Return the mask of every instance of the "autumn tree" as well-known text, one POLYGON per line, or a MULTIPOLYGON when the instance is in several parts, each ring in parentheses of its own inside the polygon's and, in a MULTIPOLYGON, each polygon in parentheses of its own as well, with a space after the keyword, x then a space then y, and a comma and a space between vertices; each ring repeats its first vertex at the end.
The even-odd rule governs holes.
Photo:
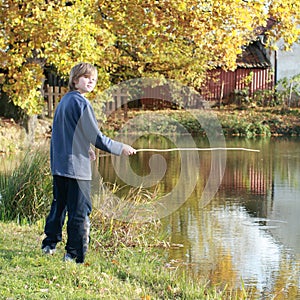
POLYGON ((105 50, 109 45, 114 43, 114 38, 111 33, 104 29, 99 28, 95 22, 95 15, 97 8, 91 0, 73 1, 75 2, 35 0, 31 1, 3 0, 1 4, 0 17, 0 47, 1 51, 0 64, 0 83, 4 92, 9 95, 14 104, 21 107, 26 113, 31 114, 39 112, 41 108, 41 87, 45 79, 44 70, 45 66, 52 66, 60 76, 67 75, 74 62, 87 61, 96 64, 101 64, 99 71, 100 82, 104 88, 108 85, 109 79, 105 71, 105 50))
POLYGON ((278 1, 226 0, 208 0, 204 1, 186 0, 128 1, 107 2, 103 0, 98 2, 100 12, 102 17, 97 19, 100 28, 107 28, 116 38, 114 53, 115 59, 111 73, 116 80, 125 79, 132 76, 163 75, 168 78, 175 78, 183 82, 196 87, 201 85, 206 70, 220 66, 229 69, 235 69, 237 55, 241 54, 243 48, 256 38, 262 28, 266 27, 268 19, 273 18, 273 26, 267 33, 270 48, 282 36, 287 46, 297 41, 299 37, 299 2, 295 0, 278 4, 278 1))
POLYGON ((299 39, 300 5, 298 0, 269 1, 261 0, 142 0, 121 0, 112 1, 98 0, 64 1, 30 0, 26 1, 14 0, 2 0, 0 6, 0 52, 0 82, 2 89, 16 105, 21 107, 28 115, 39 112, 41 101, 41 87, 44 80, 44 68, 51 66, 61 76, 66 76, 71 66, 80 61, 88 61, 98 66, 99 74, 99 90, 106 88, 111 83, 116 83, 126 79, 147 76, 176 79, 183 83, 198 88, 201 84, 206 71, 217 66, 234 70, 237 55, 241 53, 243 48, 256 38, 259 29, 267 25, 267 20, 272 17, 275 25, 266 32, 270 48, 281 37, 287 47, 299 39))

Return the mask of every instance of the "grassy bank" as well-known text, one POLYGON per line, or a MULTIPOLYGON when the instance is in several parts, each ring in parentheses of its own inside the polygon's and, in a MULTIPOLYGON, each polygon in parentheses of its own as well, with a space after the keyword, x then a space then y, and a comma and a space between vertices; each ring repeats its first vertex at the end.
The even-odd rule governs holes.
MULTIPOLYGON (((226 106, 219 109, 217 108, 210 110, 192 110, 188 112, 185 110, 163 110, 159 111, 129 110, 124 117, 124 111, 118 111, 109 117, 105 123, 101 122, 101 130, 107 135, 112 137, 121 129, 126 125, 126 129, 122 132, 139 133, 143 133, 176 134, 184 129, 190 133, 200 135, 205 133, 198 119, 200 114, 203 122, 209 122, 209 113, 215 115, 218 119, 225 136, 242 136, 247 138, 251 138, 257 136, 300 136, 300 108, 290 108, 274 107, 238 109, 236 106, 226 106)), ((0 117, 0 153, 12 153, 16 151, 23 150, 28 144, 24 128, 23 128, 11 120, 6 120, 0 117)), ((39 119, 36 126, 35 143, 41 145, 48 141, 50 136, 51 119, 46 118, 44 119, 39 119)))
POLYGON ((224 136, 240 136, 248 138, 252 138, 256 136, 300 136, 300 108, 290 108, 286 109, 280 108, 271 108, 239 109, 235 107, 223 107, 219 109, 207 110, 193 110, 189 111, 183 110, 140 111, 129 111, 125 119, 122 112, 109 117, 107 122, 103 126, 104 133, 111 135, 123 128, 126 123, 127 132, 136 132, 141 133, 145 132, 165 134, 176 134, 182 132, 183 127, 187 132, 194 134, 203 135, 207 134, 203 127, 210 128, 210 123, 214 123, 215 117, 222 128, 224 136))
POLYGON ((149 298, 154 299, 167 298, 178 292, 185 293, 184 291, 175 286, 171 275, 164 271, 155 254, 145 251, 123 248, 115 249, 114 253, 107 255, 107 249, 96 250, 95 243, 91 247, 86 263, 82 265, 77 265, 73 263, 62 263, 63 252, 62 245, 54 256, 41 256, 40 248, 42 233, 42 224, 33 226, 0 223, 1 257, 1 272, 0 276, 1 284, 1 299, 138 299, 149 298))
POLYGON ((131 299, 247 299, 244 292, 237 292, 208 287, 203 279, 193 281, 185 276, 177 274, 176 270, 168 268, 163 258, 163 250, 153 247, 129 247, 121 246, 108 248, 100 246, 101 238, 95 230, 92 231, 92 240, 90 248, 85 264, 81 265, 61 262, 64 251, 63 244, 59 245, 57 252, 52 256, 41 255, 40 247, 42 236, 42 222, 32 225, 18 225, 14 223, 0 223, 0 281, 1 287, 0 291, 1 299, 88 299, 131 299))

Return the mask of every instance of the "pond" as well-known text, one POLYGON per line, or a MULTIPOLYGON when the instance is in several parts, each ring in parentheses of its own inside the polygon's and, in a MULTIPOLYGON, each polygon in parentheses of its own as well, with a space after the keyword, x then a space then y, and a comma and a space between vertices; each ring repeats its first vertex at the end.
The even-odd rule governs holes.
MULTIPOLYGON (((170 267, 178 267, 196 279, 205 277, 211 284, 217 284, 221 287, 226 285, 234 289, 244 287, 252 291, 255 299, 293 299, 300 299, 300 220, 300 140, 295 138, 246 139, 236 138, 226 139, 227 148, 247 148, 260 150, 260 152, 251 152, 239 150, 227 151, 222 150, 208 151, 140 152, 123 163, 124 158, 105 156, 100 158, 99 169, 104 181, 137 186, 142 184, 150 190, 158 190, 164 199, 151 212, 161 219, 163 230, 170 239, 172 245, 168 250, 168 259, 170 267)), ((174 148, 173 140, 164 137, 148 135, 136 139, 133 145, 137 148, 174 148)), ((195 139, 197 147, 208 147, 208 141, 200 137, 195 139)), ((185 141, 185 137, 180 137, 180 147, 190 147, 190 141, 185 141)))

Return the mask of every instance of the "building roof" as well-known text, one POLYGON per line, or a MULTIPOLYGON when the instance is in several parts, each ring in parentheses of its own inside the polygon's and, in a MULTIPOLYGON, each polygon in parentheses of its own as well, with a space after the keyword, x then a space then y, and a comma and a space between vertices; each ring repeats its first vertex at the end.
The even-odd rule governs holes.
POLYGON ((262 47, 264 47, 258 42, 253 42, 244 49, 242 53, 237 59, 237 66, 241 68, 267 68, 271 67, 271 63, 264 52, 262 47))

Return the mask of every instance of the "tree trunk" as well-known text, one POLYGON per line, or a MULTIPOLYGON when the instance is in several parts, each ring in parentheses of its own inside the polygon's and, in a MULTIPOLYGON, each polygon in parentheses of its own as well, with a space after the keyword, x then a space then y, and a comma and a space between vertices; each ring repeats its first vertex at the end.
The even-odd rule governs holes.
POLYGON ((27 144, 30 145, 34 143, 35 139, 35 129, 37 125, 37 115, 33 115, 31 116, 26 116, 26 118, 24 120, 24 125, 27 135, 27 144))

